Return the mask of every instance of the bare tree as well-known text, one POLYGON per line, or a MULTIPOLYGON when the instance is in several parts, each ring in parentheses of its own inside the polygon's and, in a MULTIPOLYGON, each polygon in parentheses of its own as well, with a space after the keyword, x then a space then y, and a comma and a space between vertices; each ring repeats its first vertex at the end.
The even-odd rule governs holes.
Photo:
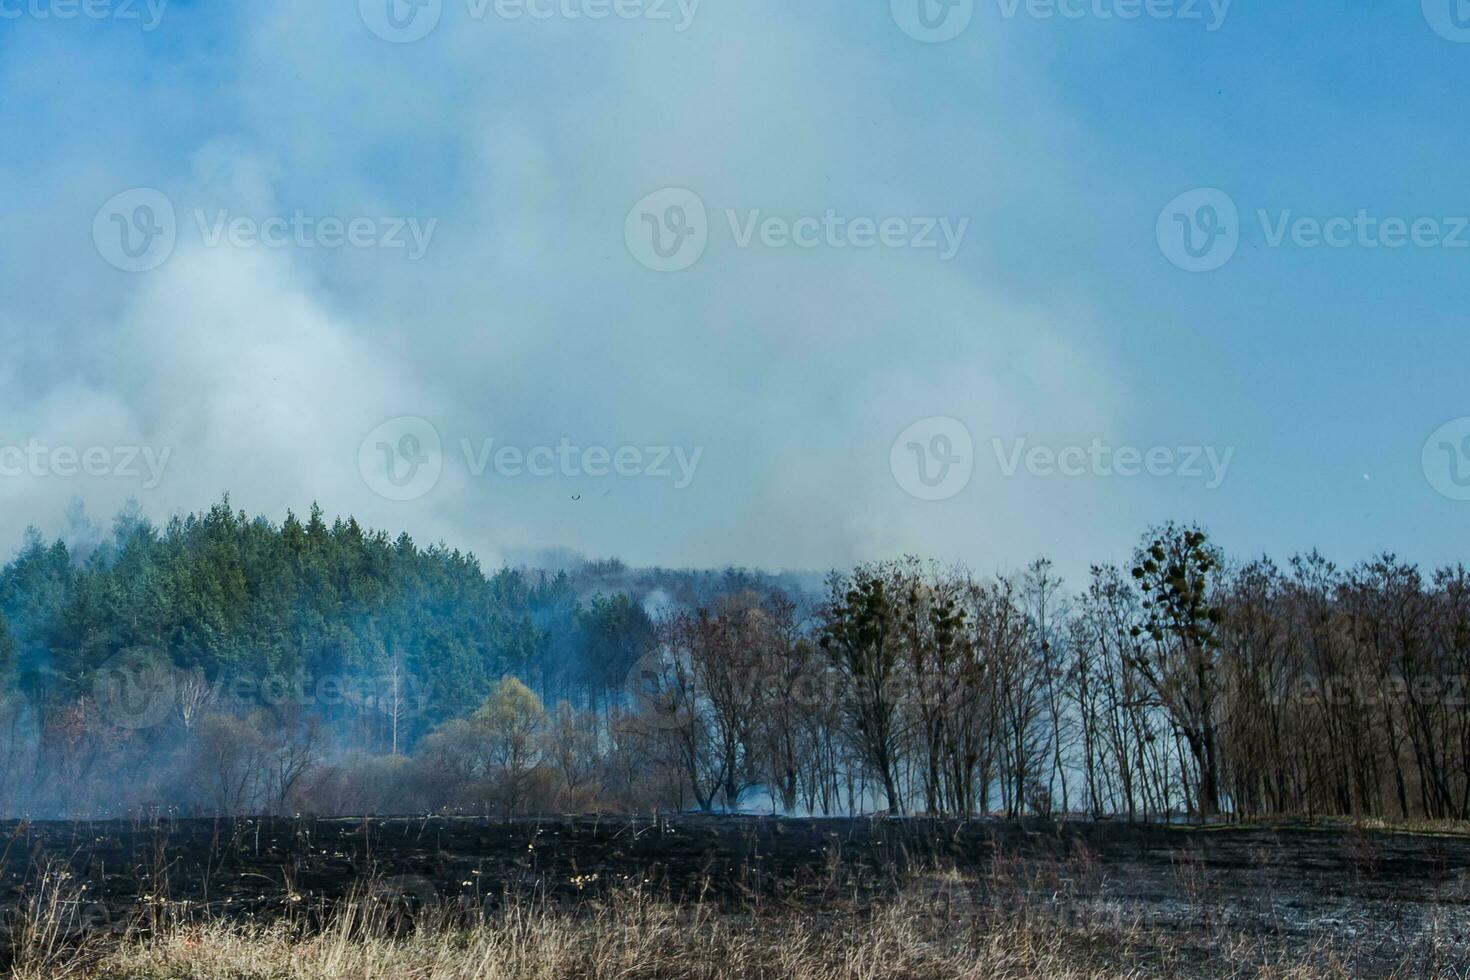
POLYGON ((314 717, 302 717, 300 712, 289 712, 287 717, 273 719, 273 723, 267 728, 264 775, 266 783, 265 790, 273 800, 277 813, 287 813, 289 799, 302 780, 319 763, 321 744, 321 728, 319 720, 314 717))
POLYGON ((201 717, 196 727, 194 772, 199 784, 219 814, 240 815, 256 811, 263 797, 270 750, 256 726, 248 720, 228 714, 213 712, 201 717))
POLYGON ((848 578, 834 576, 829 582, 829 599, 822 612, 820 643, 843 678, 842 704, 861 754, 879 778, 891 811, 904 812, 904 799, 898 785, 898 755, 901 736, 899 704, 904 680, 901 644, 895 634, 894 611, 890 598, 891 565, 861 566, 848 578))
POLYGON ((565 809, 575 810, 596 797, 600 788, 598 777, 600 769, 598 734, 596 716, 590 712, 577 712, 568 701, 563 700, 556 705, 546 731, 545 755, 555 767, 561 779, 562 797, 566 804, 565 809))

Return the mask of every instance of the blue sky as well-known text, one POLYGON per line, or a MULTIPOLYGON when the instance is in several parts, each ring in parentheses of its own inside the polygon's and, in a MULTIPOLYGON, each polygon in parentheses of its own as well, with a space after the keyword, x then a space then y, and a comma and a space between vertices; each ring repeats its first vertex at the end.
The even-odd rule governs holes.
MULTIPOLYGON (((1129 0, 1086 0, 1072 17, 982 0, 957 38, 926 44, 902 30, 904 0, 701 0, 682 31, 678 4, 627 0, 630 18, 473 16, 467 0, 447 0, 427 37, 397 44, 368 29, 379 2, 168 4, 154 30, 123 16, 56 18, 67 0, 0 0, 0 210, 0 446, 106 448, 110 471, 78 476, 51 462, 0 478, 0 540, 16 541, 27 522, 55 530, 73 497, 100 518, 133 495, 155 517, 202 507, 228 489, 239 506, 276 516, 310 504, 474 548, 492 561, 553 545, 645 563, 819 568, 908 552, 1007 570, 1045 552, 1076 580, 1091 562, 1121 559, 1148 522, 1197 518, 1232 552, 1285 555, 1313 545, 1346 563, 1386 548, 1427 564, 1454 560, 1470 509, 1420 458, 1432 431, 1470 413, 1462 371, 1470 248, 1272 245, 1270 229, 1284 218, 1430 219, 1443 239, 1470 213, 1462 99, 1470 48, 1435 29, 1421 4, 1231 3, 1216 27, 1210 5, 1154 2, 1161 15, 1119 19, 1129 0), (211 223, 241 219, 251 227, 294 214, 371 222, 376 243, 397 220, 434 224, 421 258, 380 244, 332 248, 209 240, 211 223), (1238 211, 1238 248, 1218 269, 1190 273, 1172 263, 1156 227, 1167 204, 1199 187, 1222 191, 1238 211), (118 270, 93 235, 115 195, 139 187, 159 193, 175 210, 177 241, 156 269, 118 270), (706 212, 707 247, 688 268, 657 273, 638 258, 639 202, 669 187, 693 193, 706 212), (907 244, 889 247, 741 243, 738 228, 773 216, 790 225, 833 212, 845 219, 903 220, 907 244), (558 466, 550 476, 471 464, 488 439, 524 452, 560 445, 639 450, 636 477, 558 466), (1173 452, 1161 475, 1004 467, 1004 451, 1092 446, 1173 452), (380 443, 403 449, 404 418, 426 420, 440 441, 430 484, 397 493, 372 471, 380 443), (955 420, 973 445, 954 459, 969 474, 923 499, 903 461, 952 431, 955 420), (926 218, 965 231, 951 260, 912 242, 926 218), (1195 446, 1230 460, 1216 487, 1183 464, 1195 446), (169 455, 158 481, 122 466, 126 446, 169 455), (690 480, 652 465, 660 449, 698 462, 690 480)), ((598 0, 557 0, 583 14, 598 0)))

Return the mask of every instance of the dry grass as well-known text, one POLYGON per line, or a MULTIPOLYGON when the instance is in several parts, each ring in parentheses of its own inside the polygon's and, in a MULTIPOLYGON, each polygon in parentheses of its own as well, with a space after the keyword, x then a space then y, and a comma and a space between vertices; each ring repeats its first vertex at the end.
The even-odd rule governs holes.
POLYGON ((900 903, 863 922, 756 922, 653 903, 633 894, 574 917, 541 909, 517 907, 473 928, 420 929, 398 938, 388 929, 365 928, 361 913, 345 915, 326 931, 305 937, 285 923, 253 930, 221 923, 169 930, 146 941, 126 942, 112 951, 62 961, 48 955, 20 964, 14 976, 26 980, 64 976, 161 980, 348 980, 352 978, 402 978, 406 980, 530 980, 534 978, 657 978, 861 980, 907 977, 962 978, 1070 978, 1144 976, 1141 972, 1105 969, 1084 951, 1070 948, 1068 939, 1021 928, 987 934, 940 937, 900 903))
MULTIPOLYGON (((950 871, 916 878, 902 894, 873 906, 737 909, 696 904, 677 906, 636 888, 565 909, 526 899, 488 912, 414 908, 411 919, 401 893, 384 900, 382 888, 370 888, 326 917, 326 926, 309 927, 310 916, 267 924, 221 920, 195 921, 156 911, 100 935, 76 928, 87 903, 50 875, 12 926, 16 953, 9 980, 590 980, 1032 980, 1130 980, 1160 977, 1253 978, 1257 980, 1311 980, 1362 976, 1328 945, 1290 951, 1256 937, 1155 932, 1124 920, 1053 915, 1038 903, 1030 884, 1042 884, 1057 899, 1056 881, 1033 882, 1002 900, 977 900, 976 882, 950 871)), ((1420 951, 1384 976, 1470 978, 1470 965, 1443 964, 1420 951)))
POLYGON ((1386 833, 1401 833, 1433 835, 1470 836, 1470 822, 1450 819, 1435 820, 1419 819, 1409 820, 1365 817, 1345 822, 1349 825, 1360 829, 1386 833))

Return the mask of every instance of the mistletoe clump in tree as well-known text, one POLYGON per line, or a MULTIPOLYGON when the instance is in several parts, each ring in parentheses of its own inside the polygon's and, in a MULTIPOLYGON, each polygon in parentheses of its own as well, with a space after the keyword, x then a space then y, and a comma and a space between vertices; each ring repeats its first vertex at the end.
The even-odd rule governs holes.
POLYGON ((1141 675, 1188 745, 1198 775, 1197 804, 1200 817, 1214 817, 1220 810, 1219 738, 1222 691, 1219 667, 1221 610, 1212 603, 1212 583, 1223 561, 1204 531, 1195 526, 1184 527, 1171 523, 1149 532, 1135 553, 1132 574, 1142 595, 1141 621, 1131 629, 1138 644, 1130 665, 1141 675))

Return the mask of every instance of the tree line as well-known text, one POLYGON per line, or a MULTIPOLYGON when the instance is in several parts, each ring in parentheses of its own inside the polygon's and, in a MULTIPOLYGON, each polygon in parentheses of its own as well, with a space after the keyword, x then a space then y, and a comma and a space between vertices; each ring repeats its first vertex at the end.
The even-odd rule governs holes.
POLYGON ((911 557, 830 574, 824 586, 749 572, 675 573, 590 562, 560 573, 505 568, 487 575, 472 556, 309 514, 276 524, 234 512, 227 503, 158 528, 126 511, 106 539, 83 551, 33 535, 0 574, 1 805, 7 813, 84 815, 156 805, 194 812, 488 812, 757 808, 786 813, 1072 814, 1133 819, 1279 815, 1470 819, 1470 578, 1460 565, 1425 573, 1389 554, 1341 569, 1314 551, 1287 561, 1229 559, 1197 526, 1167 524, 1148 530, 1127 562, 1093 567, 1087 581, 1069 587, 1046 560, 995 578, 911 557))

